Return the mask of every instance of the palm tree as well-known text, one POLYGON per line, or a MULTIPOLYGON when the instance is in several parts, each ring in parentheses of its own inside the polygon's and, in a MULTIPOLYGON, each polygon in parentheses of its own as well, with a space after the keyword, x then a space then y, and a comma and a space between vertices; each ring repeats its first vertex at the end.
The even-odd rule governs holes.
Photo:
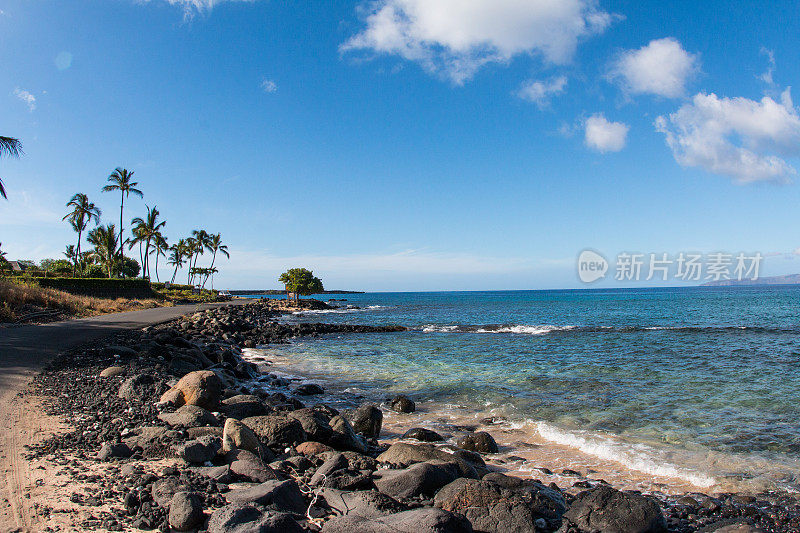
POLYGON ((166 258, 166 253, 169 248, 166 238, 159 232, 153 237, 153 249, 150 253, 151 255, 155 255, 155 270, 156 278, 157 282, 160 282, 158 271, 158 260, 159 256, 165 256, 166 258))
MULTIPOLYGON (((18 139, 10 137, 0 136, 0 156, 9 156, 18 157, 23 153, 20 141, 18 139)), ((7 199, 7 195, 1 178, 0 181, 0 196, 5 199, 7 199)))
POLYGON ((191 240, 193 244, 193 262, 190 258, 190 284, 192 284, 195 276, 191 270, 196 268, 199 256, 204 254, 205 250, 211 250, 210 246, 211 236, 204 230, 193 230, 191 240))
MULTIPOLYGON (((61 220, 68 220, 73 228, 78 234, 77 246, 75 250, 75 257, 80 256, 82 233, 93 219, 96 225, 99 224, 100 210, 94 203, 90 202, 86 194, 82 193, 76 193, 65 206, 69 207, 73 210, 65 215, 61 220)), ((77 259, 74 266, 77 267, 77 259)))
POLYGON ((166 225, 165 221, 158 222, 158 218, 160 214, 156 205, 151 208, 147 206, 147 215, 144 220, 140 217, 134 218, 130 223, 135 226, 134 232, 137 238, 131 242, 132 246, 137 239, 139 243, 144 242, 145 244, 143 255, 144 262, 142 274, 143 279, 149 275, 149 257, 150 245, 154 238, 158 238, 161 234, 160 230, 166 225))
MULTIPOLYGON (((230 256, 227 245, 223 245, 221 239, 221 234, 213 234, 209 236, 208 245, 208 249, 213 253, 212 260, 211 264, 209 268, 215 272, 218 272, 218 270, 214 269, 215 258, 218 252, 219 252, 229 258, 230 256)), ((212 288, 213 286, 213 272, 212 274, 212 288)), ((204 280, 203 287, 204 287, 205 282, 204 280)), ((206 276, 206 281, 208 278, 206 276)))
POLYGON ((99 226, 91 231, 88 235, 87 241, 94 246, 94 256, 105 266, 109 278, 113 277, 114 268, 117 262, 117 256, 118 252, 116 246, 118 236, 114 224, 110 224, 106 226, 99 226))
POLYGON ((178 243, 174 244, 169 247, 170 254, 167 261, 168 265, 174 265, 175 267, 170 283, 174 283, 178 269, 183 266, 187 251, 187 246, 186 239, 180 239, 178 243))
POLYGON ((131 181, 135 171, 129 171, 118 166, 107 179, 112 183, 103 187, 103 192, 108 192, 118 190, 121 192, 120 222, 119 245, 119 249, 120 255, 124 257, 123 238, 123 218, 124 200, 132 193, 143 198, 143 193, 137 188, 138 182, 131 181))

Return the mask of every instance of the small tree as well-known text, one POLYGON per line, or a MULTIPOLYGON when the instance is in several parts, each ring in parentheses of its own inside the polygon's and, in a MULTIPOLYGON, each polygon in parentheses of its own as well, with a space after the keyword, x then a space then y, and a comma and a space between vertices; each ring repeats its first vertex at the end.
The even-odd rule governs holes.
POLYGON ((318 278, 314 276, 312 271, 304 268, 292 268, 280 275, 278 281, 284 284, 287 292, 287 300, 290 294, 293 295, 294 300, 297 304, 300 295, 307 296, 314 294, 321 293, 324 289, 322 281, 318 278))

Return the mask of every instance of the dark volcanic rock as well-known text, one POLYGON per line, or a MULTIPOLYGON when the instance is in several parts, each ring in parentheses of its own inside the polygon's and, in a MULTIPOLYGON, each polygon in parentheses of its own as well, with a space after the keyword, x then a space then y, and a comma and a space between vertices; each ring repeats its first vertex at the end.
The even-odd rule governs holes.
POLYGON ((420 496, 433 496, 436 491, 455 480, 460 474, 458 467, 455 463, 418 463, 408 468, 401 470, 381 470, 375 473, 374 483, 379 491, 394 498, 402 499, 420 496))
POLYGON ((354 431, 359 434, 368 438, 378 438, 382 427, 383 415, 382 411, 374 404, 367 403, 359 406, 352 414, 351 420, 354 431))
POLYGON ((121 443, 111 444, 110 442, 103 445, 98 453, 98 459, 103 460, 107 460, 111 458, 127 458, 132 456, 133 452, 127 444, 121 443))
POLYGON ((416 407, 414 402, 404 395, 400 395, 392 399, 390 403, 391 409, 399 413, 410 413, 415 411, 416 407))
POLYGON ((306 434, 300 422, 287 416, 278 416, 268 415, 245 418, 242 422, 254 431, 264 445, 271 447, 288 447, 307 440, 306 434))
POLYGON ((324 389, 320 385, 312 383, 308 383, 300 386, 295 389, 295 393, 302 395, 318 395, 324 393, 324 389))
POLYGON ((373 518, 407 510, 407 506, 376 490, 352 491, 347 491, 331 488, 321 488, 314 491, 324 500, 328 508, 340 516, 345 514, 367 518, 373 518))
POLYGON ((322 533, 471 533, 473 529, 468 521, 462 517, 439 509, 422 507, 418 509, 411 510, 376 518, 367 518, 351 515, 342 516, 331 519, 322 528, 322 533))
POLYGON ((435 442, 444 441, 443 437, 434 431, 423 428, 413 428, 402 434, 402 439, 413 439, 424 442, 435 442))
POLYGON ((485 472, 485 464, 478 454, 472 454, 463 450, 455 450, 452 454, 443 448, 428 444, 413 444, 400 442, 391 445, 390 448, 377 457, 377 461, 397 466, 406 467, 416 463, 432 461, 455 462, 458 466, 462 477, 477 478, 485 472))
POLYGON ((208 527, 208 533, 304 533, 304 530, 290 514, 264 510, 258 506, 250 504, 231 504, 215 511, 209 520, 208 527))
POLYGON ((234 504, 257 504, 276 511, 290 512, 305 514, 306 506, 302 493, 295 481, 291 480, 282 481, 272 480, 250 488, 231 491, 224 496, 228 502, 234 504))
POLYGON ((593 531, 598 530, 613 533, 662 533, 667 531, 666 522, 658 503, 641 495, 625 493, 607 486, 602 485, 591 490, 583 492, 577 495, 569 510, 564 514, 564 518, 582 530, 593 531))
POLYGON ((537 519, 544 519, 551 529, 557 529, 561 523, 561 517, 567 507, 560 492, 536 483, 531 483, 517 489, 509 489, 489 481, 460 478, 444 487, 436 494, 434 502, 437 507, 466 516, 476 530, 489 533, 518 533, 534 531, 537 519))
POLYGON ((207 435, 194 440, 183 443, 176 448, 177 455, 190 463, 196 464, 208 462, 213 460, 222 446, 222 442, 219 437, 207 435))
POLYGON ((193 427, 208 426, 219 426, 220 422, 212 413, 200 407, 192 405, 185 405, 173 412, 169 413, 162 413, 158 418, 171 426, 193 427))
POLYGON ((197 494, 189 492, 178 492, 173 497, 169 505, 169 513, 168 517, 169 525, 177 531, 189 531, 195 529, 201 525, 205 520, 201 498, 197 494))
POLYGON ((467 435, 458 440, 458 446, 466 450, 483 453, 498 453, 498 447, 493 437, 489 433, 480 431, 467 435))

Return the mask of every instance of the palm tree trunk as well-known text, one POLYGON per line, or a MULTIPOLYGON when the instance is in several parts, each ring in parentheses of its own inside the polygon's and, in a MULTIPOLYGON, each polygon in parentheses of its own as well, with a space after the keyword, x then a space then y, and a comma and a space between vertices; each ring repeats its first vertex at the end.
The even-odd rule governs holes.
POLYGON ((155 268, 156 279, 157 277, 157 282, 160 282, 158 271, 158 263, 159 255, 160 255, 157 251, 156 255, 155 268))
MULTIPOLYGON (((209 268, 213 270, 214 265, 216 256, 217 250, 214 250, 212 258, 211 266, 209 268)), ((207 275, 205 281, 204 279, 203 288, 206 280, 207 281, 208 280, 208 276, 207 275)), ((212 274, 212 289, 213 287, 213 272, 212 274)))
POLYGON ((176 262, 175 267, 175 269, 172 276, 170 283, 174 283, 178 268, 178 264, 176 262))
POLYGON ((78 230, 78 239, 75 258, 75 264, 77 267, 77 261, 80 256, 81 242, 81 238, 82 230, 78 230))
POLYGON ((120 257, 124 257, 123 222, 124 197, 124 190, 121 194, 121 198, 120 221, 120 233, 119 237, 120 247, 120 257))

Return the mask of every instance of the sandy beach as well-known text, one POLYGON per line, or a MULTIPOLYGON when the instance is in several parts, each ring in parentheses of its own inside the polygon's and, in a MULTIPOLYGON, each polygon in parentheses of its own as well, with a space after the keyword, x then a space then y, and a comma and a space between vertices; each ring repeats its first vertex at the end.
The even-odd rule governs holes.
POLYGON ((630 470, 533 439, 527 428, 511 427, 490 412, 459 413, 435 404, 388 397, 381 403, 366 402, 362 391, 351 391, 309 376, 297 376, 286 362, 269 356, 269 346, 303 336, 371 331, 391 335, 398 329, 386 327, 280 323, 277 319, 290 310, 258 301, 199 313, 161 325, 116 330, 63 352, 18 395, 4 401, 3 464, 8 482, 2 519, 5 529, 23 531, 133 530, 137 529, 239 531, 238 527, 261 527, 260 531, 408 531, 412 522, 424 531, 795 531, 799 507, 793 495, 775 492, 755 494, 708 492, 667 476, 632 475, 630 470), (586 509, 602 510, 603 522, 590 522, 586 509), (343 510, 336 499, 361 502, 351 510, 343 510), (185 382, 204 372, 209 376, 187 387, 185 382))

